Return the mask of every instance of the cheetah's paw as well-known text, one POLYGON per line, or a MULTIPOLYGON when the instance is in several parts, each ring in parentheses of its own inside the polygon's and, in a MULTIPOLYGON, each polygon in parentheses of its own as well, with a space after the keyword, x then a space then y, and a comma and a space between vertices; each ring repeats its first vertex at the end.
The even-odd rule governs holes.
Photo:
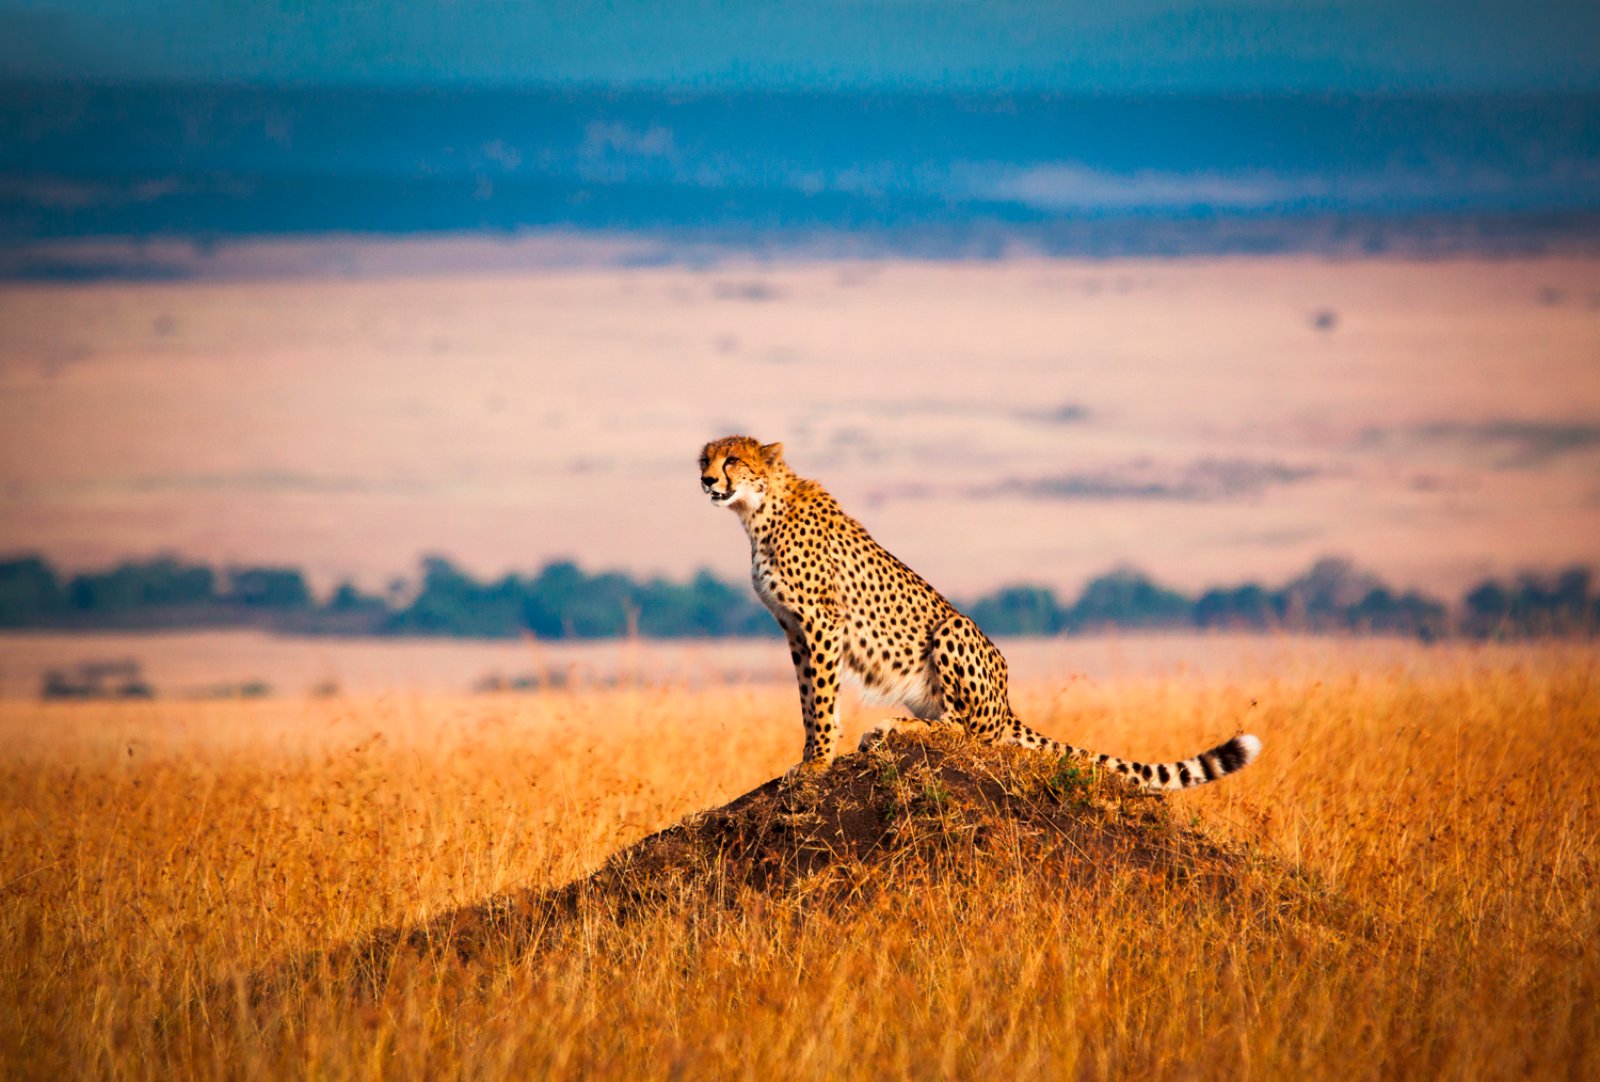
POLYGON ((878 726, 867 730, 862 735, 858 744, 857 751, 862 752, 869 751, 883 743, 890 731, 889 727, 883 726, 878 726))
POLYGON ((787 769, 782 776, 782 783, 786 786, 792 785, 806 777, 813 777, 825 772, 829 765, 829 760, 818 757, 803 760, 787 769))

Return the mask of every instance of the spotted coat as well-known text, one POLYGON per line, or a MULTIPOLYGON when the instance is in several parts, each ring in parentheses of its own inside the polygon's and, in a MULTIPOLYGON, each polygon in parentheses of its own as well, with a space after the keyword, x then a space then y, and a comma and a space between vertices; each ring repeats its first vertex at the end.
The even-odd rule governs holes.
POLYGON ((699 460, 702 489, 714 503, 736 511, 750 540, 754 588, 785 632, 799 687, 805 735, 802 764, 824 764, 834 756, 839 736, 839 685, 845 673, 857 677, 869 698, 903 704, 914 716, 885 722, 862 737, 866 748, 892 730, 957 724, 979 739, 1045 749, 1055 754, 1090 760, 1154 790, 1179 789, 1218 779, 1249 764, 1259 751, 1260 741, 1246 733, 1179 763, 1145 764, 1090 752, 1046 738, 1023 723, 1009 704, 1007 665, 1001 653, 979 628, 928 583, 880 545, 817 482, 797 477, 784 462, 781 443, 764 445, 746 436, 732 436, 707 443, 699 460))

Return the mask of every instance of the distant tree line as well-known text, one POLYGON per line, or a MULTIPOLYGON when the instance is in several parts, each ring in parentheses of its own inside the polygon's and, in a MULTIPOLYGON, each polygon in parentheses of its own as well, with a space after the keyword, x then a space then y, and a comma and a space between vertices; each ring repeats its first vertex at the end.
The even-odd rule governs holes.
POLYGON ((981 626, 995 634, 1048 634, 1079 633, 1112 628, 1333 631, 1398 634, 1432 638, 1451 633, 1456 627, 1446 603, 1417 592, 1398 593, 1343 560, 1321 560, 1305 573, 1276 589, 1253 583, 1210 589, 1195 597, 1161 586, 1137 570, 1117 570, 1091 580, 1073 604, 1061 603, 1052 590, 1038 587, 1011 587, 979 600, 968 611, 981 626))
MULTIPOLYGON (((326 599, 316 599, 300 570, 287 567, 238 567, 220 571, 167 556, 64 577, 39 555, 0 560, 0 629, 117 629, 259 627, 283 632, 499 638, 531 634, 545 639, 662 638, 777 635, 776 625, 745 584, 729 585, 703 569, 683 582, 659 578, 639 580, 620 572, 589 573, 570 561, 551 562, 536 574, 481 581, 443 557, 424 558, 416 584, 397 583, 382 597, 343 581, 326 599)), ((1507 582, 1487 579, 1470 590, 1455 607, 1416 591, 1398 592, 1344 560, 1326 559, 1276 589, 1252 582, 1191 595, 1162 586, 1139 571, 1122 569, 1098 576, 1070 603, 1044 586, 1010 585, 963 606, 987 633, 998 636, 1060 635, 1116 628, 1270 630, 1398 634, 1429 639, 1450 635, 1490 638, 1593 635, 1600 627, 1600 601, 1589 569, 1573 568, 1548 577, 1526 575, 1507 582)))
POLYGON ((0 559, 0 628, 141 629, 236 626, 302 633, 451 636, 497 638, 531 633, 542 638, 713 637, 777 634, 776 625, 748 588, 733 587, 703 570, 681 583, 658 578, 641 581, 617 572, 589 574, 570 561, 552 562, 534 576, 509 575, 483 582, 441 557, 425 557, 414 591, 399 583, 384 596, 367 593, 346 580, 324 600, 315 599, 301 570, 285 567, 239 567, 221 571, 169 557, 125 562, 111 569, 63 577, 42 557, 0 559))
POLYGON ((1451 634, 1488 640, 1550 636, 1591 636, 1600 631, 1600 600, 1589 568, 1571 568, 1553 576, 1523 575, 1507 583, 1488 579, 1469 590, 1456 607, 1417 591, 1399 592, 1343 559, 1319 559, 1309 570, 1275 589, 1255 583, 1209 589, 1194 597, 1163 587, 1136 570, 1118 570, 1093 579, 1072 604, 1062 603, 1048 587, 1009 587, 975 601, 967 611, 987 633, 1001 635, 1050 635, 1119 628, 1219 629, 1224 630, 1342 632, 1407 635, 1430 640, 1451 634))

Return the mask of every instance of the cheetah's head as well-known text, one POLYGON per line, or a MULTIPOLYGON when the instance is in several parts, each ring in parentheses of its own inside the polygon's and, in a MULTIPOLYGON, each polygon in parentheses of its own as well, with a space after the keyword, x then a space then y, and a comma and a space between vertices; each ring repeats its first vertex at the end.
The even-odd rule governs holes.
POLYGON ((760 507, 770 493, 775 475, 783 469, 782 443, 763 444, 746 436, 729 436, 708 443, 703 450, 699 462, 702 489, 714 504, 743 512, 753 511, 760 507))

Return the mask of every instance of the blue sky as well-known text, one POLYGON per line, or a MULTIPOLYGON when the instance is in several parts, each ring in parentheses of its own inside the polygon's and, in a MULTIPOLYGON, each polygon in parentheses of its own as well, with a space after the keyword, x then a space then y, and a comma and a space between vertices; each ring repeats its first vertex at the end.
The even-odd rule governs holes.
POLYGON ((316 83, 529 83, 625 86, 1143 91, 1600 89, 1600 4, 1593 0, 1251 0, 1223 4, 1173 0, 765 0, 619 0, 615 2, 512 0, 278 0, 0 0, 0 70, 8 76, 316 83))

